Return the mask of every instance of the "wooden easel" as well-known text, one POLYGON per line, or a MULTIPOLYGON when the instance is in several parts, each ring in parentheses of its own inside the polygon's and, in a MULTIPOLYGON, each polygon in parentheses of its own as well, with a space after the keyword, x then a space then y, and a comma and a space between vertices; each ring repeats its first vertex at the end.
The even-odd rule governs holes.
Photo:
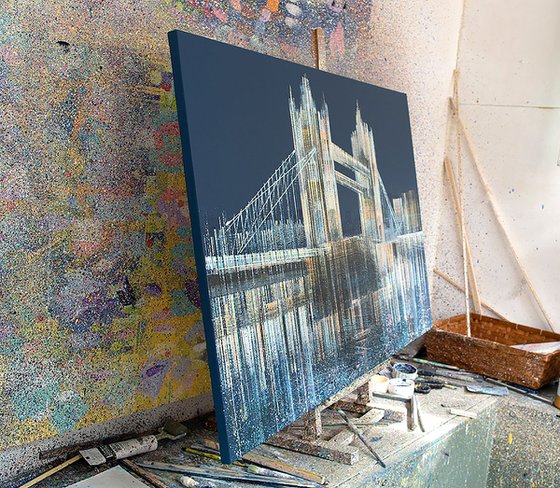
POLYGON ((418 404, 415 396, 407 397, 372 392, 371 383, 372 376, 386 367, 388 361, 358 379, 346 388, 324 401, 321 405, 315 408, 302 417, 303 423, 303 432, 298 426, 293 424, 282 431, 274 435, 265 442, 267 444, 345 464, 352 465, 358 462, 360 457, 360 449, 349 445, 355 440, 355 433, 344 427, 338 432, 331 436, 325 435, 322 423, 321 412, 329 408, 362 414, 352 420, 357 424, 374 424, 383 418, 385 411, 375 406, 374 402, 376 398, 380 398, 404 403, 407 411, 407 430, 414 430, 417 426, 417 418, 422 431, 424 431, 418 411, 418 404))
MULTIPOLYGON (((349 445, 355 440, 356 434, 351 430, 343 428, 331 437, 326 436, 323 431, 321 412, 328 408, 337 409, 360 414, 362 416, 352 419, 359 424, 374 424, 383 418, 384 410, 376 408, 373 403, 375 397, 401 402, 405 404, 407 413, 407 428, 413 431, 416 427, 416 419, 418 418, 421 429, 424 430, 418 412, 418 405, 414 394, 411 398, 388 394, 373 393, 371 384, 372 376, 386 367, 388 362, 379 366, 374 370, 359 378, 346 388, 326 400, 319 406, 310 411, 303 418, 303 432, 292 425, 268 439, 267 444, 349 465, 355 464, 359 460, 360 450, 349 445)), ((325 38, 323 29, 317 28, 312 31, 312 50, 316 68, 321 70, 326 67, 325 38)))

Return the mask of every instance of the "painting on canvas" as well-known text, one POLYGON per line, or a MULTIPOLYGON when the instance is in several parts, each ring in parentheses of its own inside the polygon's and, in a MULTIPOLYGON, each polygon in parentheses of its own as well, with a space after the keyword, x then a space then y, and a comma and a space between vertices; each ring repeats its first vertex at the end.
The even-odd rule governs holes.
POLYGON ((406 95, 174 30, 170 35, 173 67, 204 322, 223 462, 235 460, 379 364, 429 328, 431 323, 420 214, 406 95))

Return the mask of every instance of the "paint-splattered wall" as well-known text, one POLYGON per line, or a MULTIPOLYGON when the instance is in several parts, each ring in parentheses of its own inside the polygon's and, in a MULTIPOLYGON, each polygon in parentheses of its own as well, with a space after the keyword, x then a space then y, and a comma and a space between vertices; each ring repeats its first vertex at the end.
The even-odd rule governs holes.
POLYGON ((371 0, 348 1, 274 0, 263 1, 229 0, 52 0, 3 0, 0 13, 0 449, 65 432, 127 414, 203 394, 210 389, 198 299, 166 32, 179 28, 299 62, 310 64, 310 29, 319 25, 326 30, 330 70, 343 74, 354 74, 360 37, 367 32, 371 0))

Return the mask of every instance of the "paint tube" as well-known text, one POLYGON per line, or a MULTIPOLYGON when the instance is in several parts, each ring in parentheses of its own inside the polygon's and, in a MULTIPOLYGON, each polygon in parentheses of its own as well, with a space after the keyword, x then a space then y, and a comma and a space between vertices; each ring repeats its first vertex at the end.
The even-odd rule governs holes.
POLYGON ((136 455, 156 450, 158 446, 157 437, 152 435, 142 437, 113 443, 107 445, 103 445, 97 448, 93 448, 80 451, 81 456, 91 465, 95 466, 111 460, 117 460, 127 458, 136 455))

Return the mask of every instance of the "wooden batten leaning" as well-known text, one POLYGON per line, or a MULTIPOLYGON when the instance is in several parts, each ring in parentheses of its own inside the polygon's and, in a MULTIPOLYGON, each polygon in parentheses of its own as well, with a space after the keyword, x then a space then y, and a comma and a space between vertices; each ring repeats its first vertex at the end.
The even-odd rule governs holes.
MULTIPOLYGON (((374 424, 383 418, 384 410, 375 407, 374 398, 380 398, 400 402, 405 404, 407 415, 407 428, 413 431, 416 427, 416 419, 418 419, 422 431, 424 430, 419 416, 417 400, 414 395, 410 397, 403 397, 395 395, 375 393, 372 389, 372 377, 387 366, 388 361, 359 378, 350 385, 326 400, 320 405, 303 416, 300 422, 296 422, 267 440, 267 444, 349 465, 355 464, 359 460, 360 449, 349 445, 355 440, 356 434, 351 430, 344 428, 329 437, 324 432, 320 413, 328 408, 335 410, 341 409, 345 411, 361 414, 353 419, 357 424, 374 424)), ((323 29, 319 28, 312 31, 312 51, 316 69, 322 69, 326 68, 325 38, 323 29)))

